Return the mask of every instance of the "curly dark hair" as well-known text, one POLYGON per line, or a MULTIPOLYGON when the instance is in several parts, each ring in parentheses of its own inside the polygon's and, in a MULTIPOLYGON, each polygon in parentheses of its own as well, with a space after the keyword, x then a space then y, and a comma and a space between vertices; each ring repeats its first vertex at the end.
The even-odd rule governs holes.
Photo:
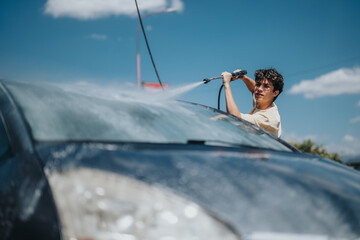
POLYGON ((266 79, 272 83, 274 87, 274 91, 278 90, 279 92, 279 94, 275 97, 274 98, 274 102, 276 99, 280 94, 283 90, 284 83, 283 81, 283 77, 275 68, 271 68, 269 69, 260 69, 255 71, 255 80, 256 82, 266 79))

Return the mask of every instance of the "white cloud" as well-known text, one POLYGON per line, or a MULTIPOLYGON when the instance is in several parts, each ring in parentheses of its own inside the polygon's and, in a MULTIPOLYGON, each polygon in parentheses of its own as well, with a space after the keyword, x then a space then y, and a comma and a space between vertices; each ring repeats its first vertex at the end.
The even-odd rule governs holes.
MULTIPOLYGON (((47 0, 45 7, 45 13, 50 15, 56 18, 61 17, 69 17, 83 20, 94 19, 105 17, 112 15, 119 15, 136 16, 137 12, 135 2, 134 0, 47 0)), ((156 11, 163 10, 169 8, 178 9, 178 11, 182 11, 184 7, 182 0, 138 0, 139 9, 143 12, 156 11)))
POLYGON ((177 9, 179 11, 183 11, 184 7, 184 2, 183 4, 182 0, 172 0, 170 8, 175 9, 177 9))
POLYGON ((360 116, 358 116, 350 120, 350 123, 355 123, 360 122, 360 116))
POLYGON ((325 135, 316 135, 314 134, 300 135, 294 132, 288 133, 284 132, 282 136, 282 138, 288 142, 302 142, 306 140, 310 140, 316 142, 320 142, 327 141, 329 138, 329 136, 325 135))
POLYGON ((338 153, 341 157, 346 157, 360 154, 360 147, 359 149, 360 143, 360 139, 349 134, 346 134, 340 141, 329 143, 325 145, 324 146, 328 152, 334 153, 334 152, 338 153))
POLYGON ((95 33, 91 35, 90 38, 97 40, 106 40, 107 39, 107 35, 95 34, 95 33))
POLYGON ((360 67, 355 67, 351 69, 347 68, 343 68, 323 75, 319 77, 312 80, 304 80, 297 84, 293 86, 289 91, 290 94, 304 94, 304 98, 312 98, 328 96, 333 96, 343 94, 353 94, 360 93, 360 67))
POLYGON ((358 140, 356 138, 348 134, 346 134, 343 139, 343 141, 348 142, 355 142, 358 140))
POLYGON ((146 28, 146 30, 149 31, 147 32, 152 31, 152 29, 153 29, 151 25, 147 25, 146 28))
POLYGON ((360 147, 359 149, 360 143, 360 139, 348 134, 346 134, 343 138, 341 143, 333 146, 335 150, 345 156, 357 155, 360 154, 360 147))

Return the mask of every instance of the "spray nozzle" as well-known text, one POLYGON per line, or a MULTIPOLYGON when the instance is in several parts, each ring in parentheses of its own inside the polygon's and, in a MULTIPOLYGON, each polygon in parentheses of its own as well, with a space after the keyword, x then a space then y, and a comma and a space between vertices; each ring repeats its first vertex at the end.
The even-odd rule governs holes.
POLYGON ((207 78, 203 80, 204 84, 206 84, 210 82, 212 80, 214 79, 212 79, 207 78))

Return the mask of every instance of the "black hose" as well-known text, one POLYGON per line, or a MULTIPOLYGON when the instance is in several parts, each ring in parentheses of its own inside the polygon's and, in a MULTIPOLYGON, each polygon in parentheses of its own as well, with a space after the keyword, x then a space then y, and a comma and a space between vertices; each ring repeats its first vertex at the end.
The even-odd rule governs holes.
POLYGON ((224 86, 225 85, 221 85, 220 90, 219 88, 218 99, 218 110, 220 110, 220 99, 222 90, 224 86))
POLYGON ((137 0, 135 0, 135 2, 136 6, 139 19, 142 30, 147 47, 152 63, 156 74, 160 85, 164 91, 164 89, 162 83, 159 76, 158 72, 156 68, 156 66, 151 53, 150 48, 148 43, 147 38, 143 25, 142 20, 139 9, 137 2, 137 0))

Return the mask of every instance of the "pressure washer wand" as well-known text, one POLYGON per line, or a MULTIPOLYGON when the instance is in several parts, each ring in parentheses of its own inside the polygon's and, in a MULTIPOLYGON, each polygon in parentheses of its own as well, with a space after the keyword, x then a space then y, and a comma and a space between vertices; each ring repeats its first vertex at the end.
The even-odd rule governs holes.
MULTIPOLYGON (((232 72, 232 77, 231 81, 233 81, 239 79, 241 77, 242 77, 247 74, 247 71, 245 70, 241 70, 241 71, 233 73, 232 72)), ((203 80, 204 82, 204 84, 206 84, 211 81, 217 79, 223 79, 223 78, 221 75, 220 77, 208 78, 207 78, 203 80)))

